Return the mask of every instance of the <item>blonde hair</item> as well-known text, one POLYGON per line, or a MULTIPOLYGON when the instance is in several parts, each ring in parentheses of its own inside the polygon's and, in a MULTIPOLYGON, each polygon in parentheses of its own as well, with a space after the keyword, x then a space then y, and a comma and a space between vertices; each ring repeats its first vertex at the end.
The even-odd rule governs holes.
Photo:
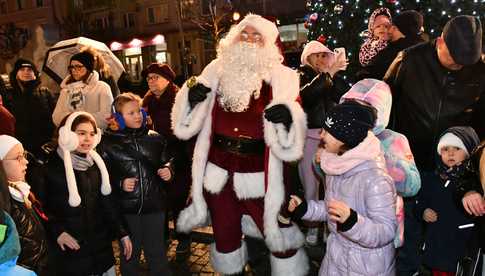
POLYGON ((99 74, 106 78, 110 76, 111 74, 110 66, 106 63, 102 55, 98 53, 98 51, 91 46, 86 46, 82 48, 81 48, 80 52, 88 52, 94 56, 95 63, 94 64, 94 70, 98 71, 99 74))
POLYGON ((116 113, 117 112, 121 112, 122 106, 129 102, 130 102, 134 101, 141 105, 142 100, 141 97, 131 92, 127 92, 117 96, 114 101, 113 104, 116 113))

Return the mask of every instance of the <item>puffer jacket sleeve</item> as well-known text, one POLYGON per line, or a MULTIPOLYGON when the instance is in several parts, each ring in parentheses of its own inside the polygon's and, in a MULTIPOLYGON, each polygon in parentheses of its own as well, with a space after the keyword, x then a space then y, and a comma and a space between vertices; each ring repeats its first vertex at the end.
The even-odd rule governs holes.
POLYGON ((310 200, 308 201, 307 202, 307 211, 303 217, 302 218, 303 220, 314 221, 326 221, 327 219, 327 208, 325 202, 322 200, 318 201, 310 200))
POLYGON ((318 104, 318 98, 325 93, 331 93, 326 90, 330 90, 333 84, 330 75, 327 73, 321 73, 315 77, 312 81, 303 86, 300 90, 300 95, 304 109, 309 109, 318 104))
POLYGON ((366 208, 366 214, 362 214, 358 213, 358 221, 350 230, 340 233, 352 241, 359 244, 364 247, 371 248, 377 248, 382 247, 393 242, 395 236, 397 225, 397 221, 395 212, 396 206, 396 195, 394 185, 389 177, 376 177, 370 181, 364 191, 365 204, 366 208))
POLYGON ((162 167, 165 167, 169 169, 172 175, 170 180, 172 180, 174 176, 175 168, 175 163, 176 163, 174 159, 175 153, 174 153, 172 148, 168 146, 168 141, 165 137, 161 137, 162 150, 160 160, 161 158, 161 160, 162 167))
POLYGON ((398 195, 405 197, 411 197, 417 194, 421 187, 421 178, 413 157, 407 138, 403 135, 400 134, 395 136, 392 147, 392 150, 387 151, 385 154, 386 163, 389 175, 393 178, 398 195))
POLYGON ((436 185, 439 183, 435 183, 434 178, 432 174, 427 173, 423 175, 423 179, 424 183, 428 183, 427 184, 423 186, 417 197, 416 202, 416 206, 414 210, 415 215, 418 220, 423 220, 423 214, 426 209, 430 206, 431 199, 433 195, 432 188, 431 190, 432 185, 436 185))

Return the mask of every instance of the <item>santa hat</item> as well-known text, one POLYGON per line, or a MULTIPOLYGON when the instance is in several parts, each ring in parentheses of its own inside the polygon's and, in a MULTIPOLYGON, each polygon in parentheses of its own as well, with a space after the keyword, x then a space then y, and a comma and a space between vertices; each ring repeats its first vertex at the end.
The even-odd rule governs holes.
POLYGON ((275 43, 279 33, 276 25, 272 22, 264 18, 259 15, 248 13, 241 22, 237 24, 234 30, 236 34, 240 34, 245 27, 250 26, 256 29, 263 36, 265 41, 269 43, 274 44, 275 43))
MULTIPOLYGON (((67 183, 69 195, 69 205, 73 207, 80 206, 81 200, 77 187, 77 185, 71 158, 71 152, 76 150, 79 144, 79 139, 76 133, 71 130, 73 122, 78 116, 82 115, 90 117, 95 123, 95 118, 89 113, 81 111, 73 113, 68 117, 64 126, 59 129, 59 137, 58 141, 59 147, 62 151, 62 158, 64 162, 67 183)), ((88 154, 96 164, 100 171, 102 180, 101 187, 101 192, 103 195, 107 195, 111 193, 111 189, 108 171, 103 160, 97 152, 93 150, 100 141, 101 137, 101 130, 97 127, 96 132, 95 142, 92 149, 88 152, 88 154)))
POLYGON ((329 64, 333 64, 333 60, 335 60, 335 54, 328 48, 324 45, 318 41, 313 40, 313 41, 308 42, 304 48, 301 57, 301 64, 304 65, 310 65, 308 61, 308 57, 312 54, 319 53, 328 53, 332 55, 332 60, 329 64))
POLYGON ((7 135, 0 135, 0 160, 3 160, 8 153, 15 145, 20 144, 22 143, 15 138, 11 136, 7 135))

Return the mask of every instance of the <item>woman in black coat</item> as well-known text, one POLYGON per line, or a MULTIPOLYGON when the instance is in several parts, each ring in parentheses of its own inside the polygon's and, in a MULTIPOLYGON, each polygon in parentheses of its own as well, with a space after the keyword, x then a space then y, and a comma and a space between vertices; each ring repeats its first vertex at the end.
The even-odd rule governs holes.
MULTIPOLYGON (((323 126, 327 111, 338 103, 341 96, 351 87, 343 79, 336 75, 337 71, 345 68, 347 63, 345 59, 333 52, 321 43, 317 41, 310 41, 305 47, 302 53, 301 60, 302 65, 299 70, 300 78, 300 95, 302 102, 302 106, 307 116, 307 122, 308 128, 305 142, 304 157, 299 163, 299 174, 305 193, 306 200, 318 200, 318 186, 319 180, 313 170, 312 162, 318 146, 320 142, 320 132, 323 126)), ((308 244, 312 245, 316 244, 318 235, 317 228, 310 227, 306 239, 308 244)))
POLYGON ((105 166, 100 156, 92 150, 99 141, 100 131, 97 127, 93 116, 85 112, 76 112, 70 115, 62 123, 59 132, 59 146, 56 151, 52 152, 40 175, 36 177, 38 193, 49 219, 46 226, 50 240, 58 245, 54 247, 56 257, 57 275, 81 276, 106 273, 114 276, 114 261, 112 245, 112 240, 121 239, 126 259, 131 257, 131 242, 119 216, 115 202, 112 198, 108 174, 105 166))

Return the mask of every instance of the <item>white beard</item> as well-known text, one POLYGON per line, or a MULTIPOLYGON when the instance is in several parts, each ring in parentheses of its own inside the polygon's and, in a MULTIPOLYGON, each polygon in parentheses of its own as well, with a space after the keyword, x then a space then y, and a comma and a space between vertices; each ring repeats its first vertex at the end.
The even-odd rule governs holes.
POLYGON ((218 52, 218 57, 221 61, 221 66, 222 72, 217 93, 219 103, 226 111, 237 112, 247 111, 252 95, 255 99, 259 98, 263 80, 269 81, 271 69, 275 64, 281 64, 281 56, 276 47, 260 47, 253 43, 240 42, 226 46, 220 45, 218 52))

